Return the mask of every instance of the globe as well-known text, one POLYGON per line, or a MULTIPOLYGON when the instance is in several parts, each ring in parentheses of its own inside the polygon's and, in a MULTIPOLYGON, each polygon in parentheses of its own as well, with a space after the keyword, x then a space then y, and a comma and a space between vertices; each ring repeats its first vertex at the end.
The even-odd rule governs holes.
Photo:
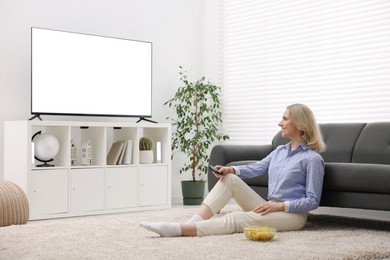
POLYGON ((41 134, 38 131, 38 133, 34 135, 33 139, 34 145, 34 152, 35 158, 39 161, 43 162, 46 164, 40 166, 54 166, 45 163, 52 161, 54 156, 58 153, 60 145, 58 139, 54 136, 50 134, 45 133, 41 134))

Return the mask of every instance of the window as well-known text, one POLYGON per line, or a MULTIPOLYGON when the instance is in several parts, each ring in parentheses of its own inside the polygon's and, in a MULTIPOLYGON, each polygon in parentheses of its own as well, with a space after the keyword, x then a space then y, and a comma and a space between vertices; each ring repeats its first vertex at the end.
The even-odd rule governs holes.
POLYGON ((230 0, 220 0, 220 56, 219 73, 222 80, 224 129, 230 135, 232 143, 253 144, 270 143, 271 139, 279 130, 278 123, 287 105, 294 103, 304 103, 311 107, 319 123, 336 122, 359 122, 390 121, 390 1, 334 0, 321 1, 305 0, 248 0, 244 1, 230 0))

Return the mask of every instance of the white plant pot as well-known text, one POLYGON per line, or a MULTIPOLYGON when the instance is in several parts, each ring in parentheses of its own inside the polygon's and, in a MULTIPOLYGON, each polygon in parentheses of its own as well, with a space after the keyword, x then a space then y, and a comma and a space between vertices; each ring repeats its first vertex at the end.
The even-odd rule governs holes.
POLYGON ((149 150, 145 151, 140 151, 139 155, 139 159, 141 164, 148 164, 153 163, 154 159, 154 155, 152 150, 149 150))

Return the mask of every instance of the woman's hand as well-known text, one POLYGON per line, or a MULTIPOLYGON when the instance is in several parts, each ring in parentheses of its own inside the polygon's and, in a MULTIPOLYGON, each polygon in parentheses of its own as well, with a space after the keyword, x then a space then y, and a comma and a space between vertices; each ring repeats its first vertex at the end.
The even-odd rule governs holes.
POLYGON ((253 210, 253 212, 258 213, 262 215, 264 215, 271 212, 282 211, 286 210, 285 209, 285 205, 284 202, 278 202, 268 201, 270 202, 266 202, 259 205, 253 210))
POLYGON ((224 177, 224 175, 230 174, 233 173, 234 175, 235 171, 233 167, 226 167, 219 165, 214 166, 217 168, 220 173, 219 174, 214 172, 213 173, 216 177, 220 179, 224 177))

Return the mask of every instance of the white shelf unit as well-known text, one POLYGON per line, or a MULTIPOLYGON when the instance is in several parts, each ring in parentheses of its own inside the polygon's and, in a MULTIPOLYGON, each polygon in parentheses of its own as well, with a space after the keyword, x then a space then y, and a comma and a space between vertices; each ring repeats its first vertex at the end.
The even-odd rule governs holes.
POLYGON ((27 196, 30 208, 30 220, 125 212, 171 208, 171 124, 107 122, 30 121, 23 121, 5 121, 4 126, 4 179, 13 182, 23 189, 27 196), (54 135, 59 141, 61 147, 51 163, 54 167, 37 167, 42 163, 35 161, 31 137, 39 131, 54 135), (106 158, 112 144, 117 141, 125 141, 133 139, 132 163, 127 165, 106 165, 106 158), (147 136, 152 138, 155 144, 154 149, 154 164, 139 164, 139 149, 138 140, 143 136, 147 136), (88 165, 81 165, 81 150, 82 142, 90 139, 92 146, 92 163, 88 165), (76 164, 71 166, 71 139, 76 144, 76 164), (161 142, 161 163, 156 161, 156 142, 161 142))

